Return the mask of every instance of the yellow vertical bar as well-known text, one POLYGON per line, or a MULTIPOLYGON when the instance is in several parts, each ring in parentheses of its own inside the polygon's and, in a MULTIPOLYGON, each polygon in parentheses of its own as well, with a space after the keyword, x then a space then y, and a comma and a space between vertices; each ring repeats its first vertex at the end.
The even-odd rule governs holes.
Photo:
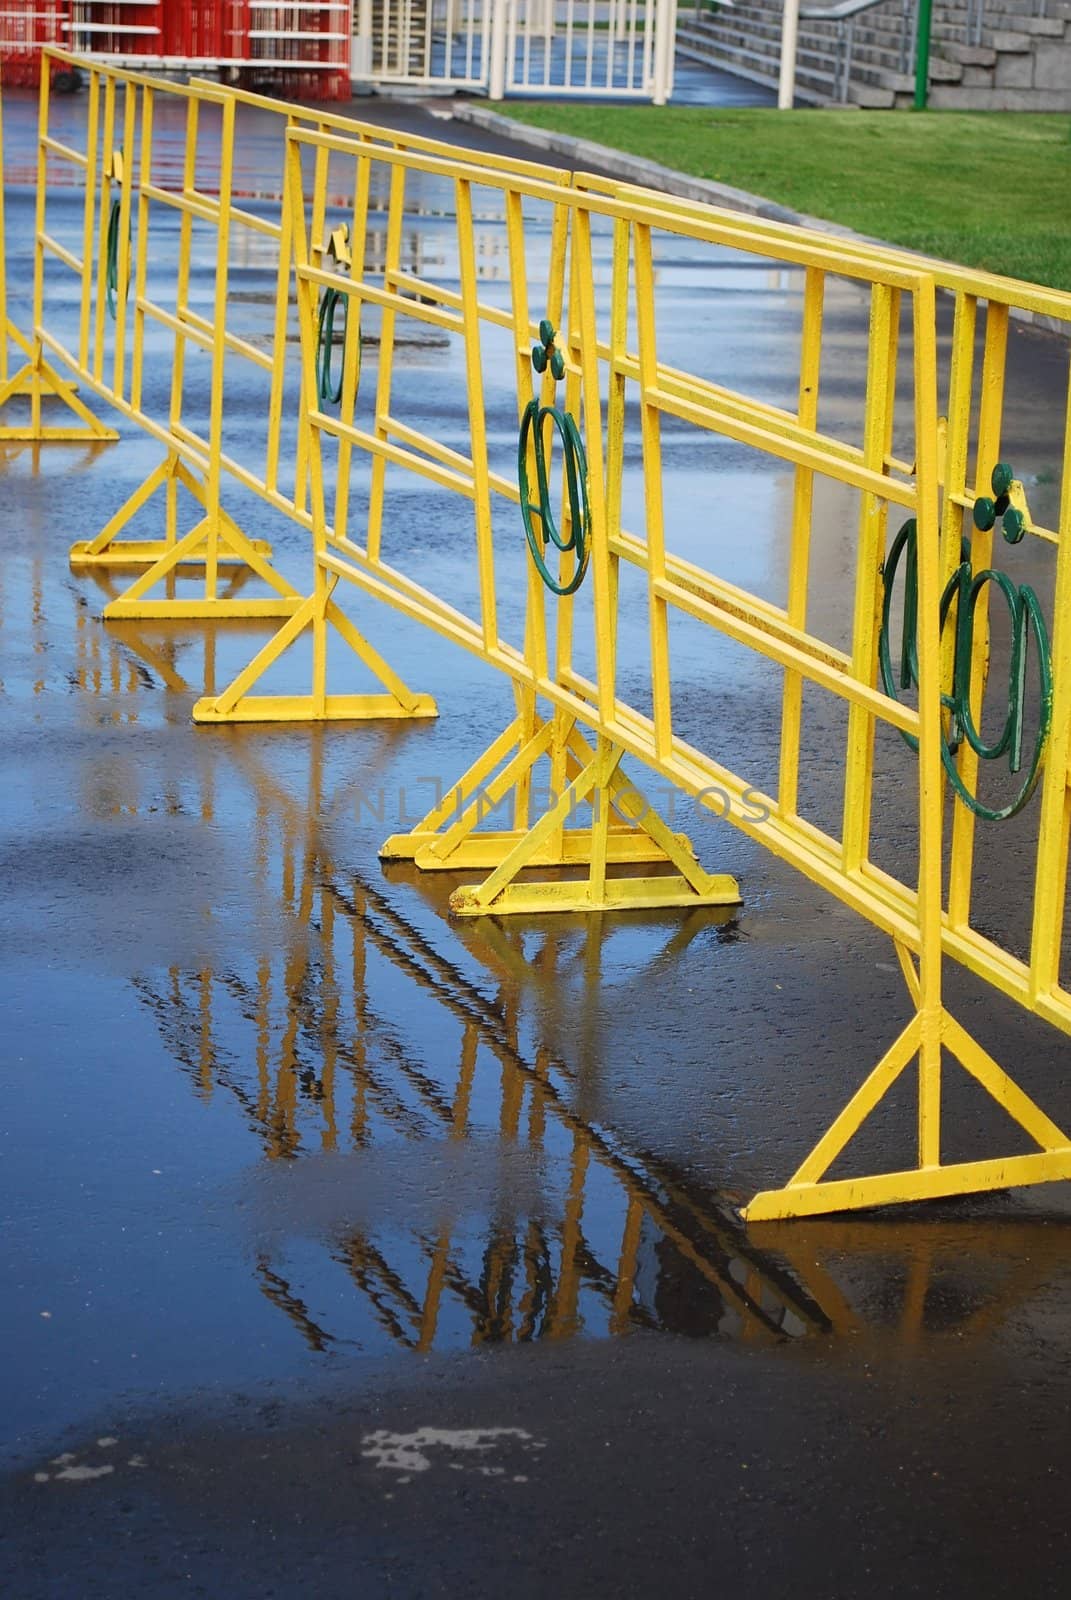
POLYGON ((100 98, 100 75, 92 70, 89 74, 86 116, 87 121, 85 187, 83 218, 82 257, 83 261, 79 321, 79 364, 85 371, 89 368, 94 276, 94 234, 100 164, 98 152, 100 98))
MULTIPOLYGON (((347 305, 343 363, 342 397, 340 415, 342 423, 350 427, 354 421, 361 362, 361 333, 362 301, 360 295, 350 294, 347 305)), ((370 183, 370 162, 364 155, 356 159, 353 217, 350 244, 351 261, 349 275, 351 282, 362 283, 364 275, 370 183)), ((338 467, 333 522, 335 537, 344 538, 347 531, 352 441, 343 436, 338 439, 338 467)))
MULTIPOLYGON (((322 253, 325 230, 329 160, 330 152, 321 148, 315 151, 313 167, 312 205, 310 231, 310 259, 314 264, 323 265, 322 253)), ((308 430, 307 415, 302 407, 299 411, 295 474, 295 504, 303 510, 307 502, 307 460, 308 430)), ((321 132, 324 125, 319 122, 318 126, 321 132)))
POLYGON ((127 295, 131 266, 130 227, 137 127, 137 88, 129 82, 124 85, 123 112, 123 165, 120 195, 119 233, 117 269, 118 285, 116 296, 113 369, 113 390, 117 396, 124 396, 126 351, 127 295))
MULTIPOLYGON (((975 494, 989 494, 991 473, 999 458, 1009 320, 1007 307, 988 304, 981 384, 975 494)), ((954 810, 949 888, 949 915, 954 926, 969 923, 976 818, 969 808, 957 801, 954 810)), ((988 672, 989 654, 988 592, 985 605, 975 611, 970 689, 970 704, 976 727, 981 725, 981 707, 988 672)), ((993 548, 993 532, 976 529, 971 521, 970 532, 973 570, 977 573, 989 567, 993 548)), ((979 767, 978 757, 965 740, 957 756, 957 768, 969 792, 975 792, 979 767)), ((971 392, 969 388, 963 404, 969 426, 971 392)), ((949 495, 960 484, 946 484, 946 507, 949 495)), ((952 663, 946 647, 946 683, 952 663)), ((954 508, 961 528, 963 520, 962 510, 954 508)), ((966 480, 966 465, 964 461, 963 488, 966 480)), ((972 319, 972 355, 974 328, 972 319)))
MULTIPOLYGON (((607 526, 620 531, 623 488, 626 379, 616 364, 627 357, 627 349, 630 273, 630 234, 627 220, 615 220, 611 277, 610 310, 610 350, 607 416, 607 526)), ((613 607, 616 612, 619 557, 613 556, 611 566, 613 607)))
MULTIPOLYGON (((179 254, 176 284, 176 317, 180 323, 187 319, 193 230, 193 219, 189 212, 182 211, 179 230, 179 254)), ((192 95, 187 102, 186 135, 183 165, 183 194, 188 197, 195 191, 200 101, 192 95)), ((182 421, 186 346, 186 335, 177 331, 174 339, 170 415, 171 427, 182 421)))
POLYGON ((572 308, 580 322, 579 339, 582 369, 583 427, 589 474, 588 480, 591 521, 590 537, 594 598, 595 644, 598 709, 603 725, 614 723, 616 704, 616 620, 606 517, 599 360, 595 305, 590 213, 579 203, 574 210, 573 244, 575 296, 572 308))
POLYGON ((145 315, 143 305, 147 290, 147 277, 150 203, 143 190, 152 183, 153 129, 155 106, 155 94, 152 88, 146 86, 142 92, 141 113, 141 145, 138 175, 138 209, 135 251, 135 285, 134 318, 130 404, 136 410, 141 410, 144 361, 145 315))
POLYGON ((608 739, 599 736, 596 743, 596 782, 592 797, 592 817, 589 886, 592 905, 599 905, 605 898, 608 835, 610 815, 610 802, 609 783, 617 764, 614 747, 608 739))
MULTIPOLYGON (((653 585, 665 579, 664 503, 661 464, 660 412, 649 396, 658 383, 655 329, 655 284, 649 226, 636 224, 634 231, 637 330, 639 353, 641 431, 642 435, 650 633, 652 693, 655 751, 660 760, 668 759, 672 751, 672 724, 667 604, 653 593, 653 585)), ((615 277, 620 269, 615 251, 615 277)), ((622 266, 627 276, 627 256, 622 266)))
MULTIPOLYGON (((857 545, 857 561, 852 637, 852 675, 859 681, 871 686, 875 678, 881 595, 880 573, 885 551, 887 502, 874 493, 863 494, 857 545)), ((892 353, 897 333, 898 294, 879 282, 872 286, 863 449, 863 463, 873 471, 882 472, 889 445, 892 419, 891 388, 892 353)), ((857 873, 868 852, 875 718, 858 704, 849 707, 846 749, 842 859, 845 872, 857 873)))
MULTIPOLYGON (((549 366, 543 376, 540 392, 540 405, 562 405, 571 416, 579 417, 581 413, 583 355, 580 336, 575 317, 570 316, 568 328, 559 329, 557 344, 567 358, 563 398, 559 401, 556 384, 549 366)), ((557 681, 561 682, 571 665, 576 597, 568 595, 555 598, 553 605, 555 620, 555 673, 557 681)), ((567 544, 573 536, 572 516, 567 496, 565 463, 563 458, 560 471, 561 493, 560 533, 567 544)), ((559 583, 565 587, 576 573, 576 551, 565 551, 558 558, 559 583)), ((573 252, 569 262, 569 304, 575 306, 576 258, 573 252)), ((544 590, 544 605, 551 596, 544 590)))
POLYGON ((111 171, 114 137, 116 81, 110 76, 104 79, 104 108, 100 173, 100 199, 96 267, 96 295, 92 373, 98 383, 103 381, 107 295, 106 288, 107 266, 107 239, 109 231, 112 182, 111 171))
MULTIPOLYGON (((805 274, 797 413, 800 426, 811 429, 817 428, 824 306, 825 274, 820 268, 808 267, 805 274)), ((786 612, 791 625, 800 629, 806 628, 813 507, 814 470, 797 465, 794 477, 792 521, 786 612)), ((786 669, 784 677, 779 767, 778 810, 783 817, 797 815, 803 692, 803 679, 799 673, 786 669)))
MULTIPOLYGON (((569 227, 571 211, 565 203, 555 206, 552 224, 545 304, 545 317, 560 331, 565 314, 566 274, 569 253, 569 227)), ((539 677, 548 672, 547 616, 547 591, 533 563, 529 560, 525 638, 526 659, 539 677)), ((531 363, 531 323, 526 320, 522 335, 524 344, 525 382, 519 386, 520 410, 531 397, 534 384, 531 363)), ((540 404, 551 403, 553 384, 548 370, 540 387, 540 404)), ((523 234, 520 243, 520 258, 510 264, 515 281, 524 274, 523 234)), ((563 615, 559 610, 556 638, 559 662, 563 645, 561 628, 563 615)), ((529 451, 529 482, 536 482, 534 455, 529 451)), ((571 612, 565 614, 566 629, 571 612)))
POLYGON ((918 577, 919 744, 918 757, 919 811, 919 880, 918 884, 920 1021, 918 1153, 920 1167, 940 1164, 941 1047, 942 1027, 942 838, 944 790, 941 751, 941 645, 939 615, 941 579, 937 420, 936 292, 933 277, 924 277, 915 291, 913 305, 918 577))
POLYGON ((2 84, 0 84, 0 386, 6 383, 8 376, 8 328, 6 286, 6 252, 4 214, 4 191, 5 187, 3 145, 3 113, 2 84))
POLYGON ((471 184, 468 179, 457 178, 454 185, 468 409, 468 421, 473 463, 473 500, 482 633, 485 648, 491 648, 498 640, 492 524, 482 363, 482 346, 476 270, 471 184))
MULTIPOLYGON (((309 236, 306 230, 300 145, 288 134, 286 187, 290 198, 291 236, 293 245, 301 350, 302 408, 310 417, 317 409, 315 361, 317 286, 301 274, 310 264, 309 236)), ((324 661, 326 627, 325 608, 331 585, 320 561, 326 550, 326 529, 320 429, 311 421, 307 430, 308 483, 314 559, 315 588, 318 604, 314 629, 314 653, 319 663, 324 661)), ((321 670, 318 691, 323 709, 324 675, 321 670)))
POLYGON ((93 239, 99 190, 99 129, 101 125, 101 74, 90 71, 90 82, 86 91, 85 128, 85 201, 82 213, 82 298, 78 307, 78 364, 86 371, 90 370, 90 330, 93 317, 94 254, 93 239))
POLYGON ((330 152, 326 148, 318 147, 315 151, 314 162, 310 240, 310 258, 318 265, 323 265, 322 250, 326 232, 326 217, 330 152))
POLYGON ((236 101, 230 97, 221 105, 218 232, 217 236, 213 309, 213 336, 209 423, 209 458, 206 488, 205 599, 216 599, 218 583, 218 555, 221 514, 221 490, 228 292, 236 101))
MULTIPOLYGON (((568 357, 563 405, 568 413, 579 418, 581 407, 583 353, 575 314, 576 252, 567 249, 570 212, 561 206, 556 210, 555 226, 561 225, 561 255, 555 259, 551 281, 548 285, 548 318, 559 332, 558 342, 568 357)), ((551 597, 533 563, 529 563, 529 583, 538 593, 538 610, 532 614, 538 618, 540 654, 537 670, 548 671, 545 649, 550 649, 547 622, 548 601, 553 607, 555 616, 553 673, 556 683, 564 682, 572 663, 576 596, 551 597)), ((567 759, 568 739, 574 724, 572 718, 556 708, 549 757, 548 809, 553 807, 568 785, 567 759)), ((561 530, 567 543, 574 535, 566 485, 566 472, 564 458, 561 465, 561 530)), ((556 385, 549 365, 542 378, 539 399, 541 405, 556 404, 556 385)), ((559 563, 560 582, 569 583, 575 573, 577 556, 575 551, 562 553, 559 563)), ((549 850, 561 853, 565 819, 547 841, 549 850)), ((529 482, 535 482, 534 458, 529 450, 529 482)))
MULTIPOLYGON (((396 315, 394 308, 385 306, 382 310, 374 428, 375 438, 386 441, 388 437, 387 420, 389 415, 396 315)), ((406 171, 400 163, 391 169, 384 271, 384 286, 389 289, 399 268, 404 215, 406 171)), ((378 452, 372 460, 366 549, 370 559, 376 561, 380 559, 386 461, 378 452)))
MULTIPOLYGON (((505 214, 508 266, 510 281, 518 426, 532 394, 531 335, 522 197, 513 190, 505 193, 505 214)), ((526 565, 525 656, 538 675, 546 672, 545 604, 542 584, 529 560, 526 565)), ((518 742, 522 747, 535 733, 535 694, 529 687, 514 684, 519 721, 518 742)), ((514 788, 513 825, 518 832, 529 826, 531 791, 531 767, 526 767, 514 788)), ((528 465, 530 483, 535 481, 534 460, 530 446, 528 465)), ((553 234, 550 258, 554 259, 553 234)))
POLYGON ((1031 998, 1050 992, 1059 982, 1068 863, 1069 827, 1071 823, 1071 792, 1068 787, 1071 752, 1071 539, 1071 377, 1069 373, 1066 412, 1061 497, 1051 642, 1053 685, 1052 723, 1042 780, 1041 805, 1035 879, 1030 974, 1031 998))
MULTIPOLYGON (((43 243, 46 221, 47 168, 47 152, 44 141, 48 134, 50 101, 50 73, 42 70, 38 114, 37 189, 35 200, 35 230, 33 284, 33 330, 34 366, 38 369, 42 358, 40 332, 43 326, 44 277, 44 252, 43 243)), ((40 384, 36 382, 32 385, 31 404, 31 433, 39 437, 41 428, 41 401, 40 384)))
MULTIPOLYGON (((287 334, 290 301, 289 294, 292 260, 290 206, 286 186, 289 179, 289 164, 284 161, 284 177, 280 219, 279 256, 276 281, 276 293, 272 353, 272 365, 266 446, 265 483, 269 493, 275 492, 278 485, 279 461, 287 351, 287 334)), ((287 114, 284 127, 284 140, 289 129, 297 125, 294 115, 287 114)), ((299 411, 299 430, 304 426, 303 414, 299 411)))

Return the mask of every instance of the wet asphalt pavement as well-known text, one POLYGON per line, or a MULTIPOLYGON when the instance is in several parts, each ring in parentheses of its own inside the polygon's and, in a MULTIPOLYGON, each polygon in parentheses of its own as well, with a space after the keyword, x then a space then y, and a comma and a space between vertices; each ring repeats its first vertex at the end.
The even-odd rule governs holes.
MULTIPOLYGON (((678 800, 673 814, 708 866, 740 877, 741 911, 455 924, 446 905, 457 878, 378 864, 382 837, 411 824, 513 713, 508 687, 487 668, 361 599, 355 612, 415 688, 436 692, 438 722, 362 728, 194 729, 192 702, 239 670, 266 627, 98 622, 118 575, 71 573, 66 546, 96 531, 159 460, 158 448, 124 423, 118 446, 0 446, 0 668, 4 798, 0 811, 0 969, 5 1021, 0 1187, 3 1232, 0 1592, 20 1597, 485 1595, 1042 1595, 1067 1586, 1069 1544, 1062 1498, 1068 1435, 1071 1201, 1066 1185, 889 1215, 741 1229, 733 1203, 786 1177, 907 1016, 894 955, 878 934, 714 817, 678 800)), ((680 251, 660 263, 662 357, 686 365, 700 329, 733 386, 791 405, 801 283, 792 271, 680 251)), ((688 435, 665 430, 674 548, 775 599, 783 582, 790 476, 730 445, 698 460, 688 435)), ((770 786, 778 748, 776 675, 681 628, 673 655, 681 721, 770 786)), ((1053 520, 1066 349, 1014 332, 1005 445, 1040 520, 1053 520)), ((952 1008, 1065 1124, 1071 1111, 1065 1042, 953 970, 952 1008)), ((454 510, 416 489, 394 499, 392 537, 463 597, 472 572, 454 510)), ((6 97, 10 309, 26 321, 32 104, 6 97)), ((975 886, 983 913, 1016 946, 1028 913, 1021 887, 1036 818, 1006 825, 975 886)), ((817 506, 823 529, 814 623, 841 644, 853 527, 847 498, 831 488, 817 506)), ((857 416, 866 307, 847 289, 828 305, 830 418, 857 416)), ((460 393, 457 352, 417 339, 399 366, 398 393, 441 423, 460 393)), ((911 758, 893 738, 878 747, 877 859, 910 848, 911 758)), ((818 702, 811 709, 803 793, 817 821, 835 818, 844 727, 818 702)), ((449 271, 450 207, 430 181, 406 222, 411 260, 449 271)), ((1006 1136, 995 1109, 949 1077, 950 1158, 1006 1136)), ((307 579, 305 535, 235 493, 238 520, 273 540, 282 571, 307 579)), ((914 1109, 906 1092, 859 1142, 859 1160, 897 1160, 909 1145, 914 1109)), ((646 617, 640 589, 622 594, 622 683, 642 683, 646 617)), ((498 221, 480 220, 481 293, 507 293, 498 221)), ((420 131, 491 143, 410 104, 376 110, 420 131)), ((254 126, 243 145, 253 173, 266 148, 254 126)), ((1043 593, 1047 553, 1023 550, 1043 593)), ((210 293, 210 255, 194 279, 210 293)))

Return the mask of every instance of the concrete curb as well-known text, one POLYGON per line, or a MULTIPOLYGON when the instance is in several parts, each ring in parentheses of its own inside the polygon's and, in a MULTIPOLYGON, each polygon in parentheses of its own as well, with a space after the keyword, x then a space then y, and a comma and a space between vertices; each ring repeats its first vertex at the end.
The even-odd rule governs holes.
MULTIPOLYGON (((693 177, 644 158, 591 141, 514 121, 479 103, 460 101, 452 109, 453 118, 513 141, 562 156, 580 169, 598 169, 624 181, 684 198, 750 214, 765 219, 816 230, 848 240, 902 249, 827 220, 800 213, 765 198, 716 181, 693 177)), ((1061 320, 1024 309, 1011 308, 1010 319, 1065 339, 1071 338, 1071 326, 1061 320)))

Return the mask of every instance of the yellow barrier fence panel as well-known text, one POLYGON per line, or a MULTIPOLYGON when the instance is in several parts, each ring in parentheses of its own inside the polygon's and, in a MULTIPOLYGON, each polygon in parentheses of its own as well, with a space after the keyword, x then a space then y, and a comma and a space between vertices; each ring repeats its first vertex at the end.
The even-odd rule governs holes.
MULTIPOLYGON (((312 258, 306 218, 315 212, 301 153, 346 152, 331 135, 291 131, 290 183, 309 418, 308 461, 316 580, 313 601, 325 613, 339 578, 360 587, 502 669, 517 685, 518 717, 409 839, 390 839, 383 852, 436 866, 462 846, 494 869, 484 883, 454 893, 458 914, 679 904, 735 900, 736 885, 677 859, 677 879, 608 877, 609 818, 623 756, 634 756, 705 805, 715 790, 735 825, 891 935, 903 966, 913 1014, 785 1188, 756 1197, 746 1213, 753 1221, 1071 1177, 1068 1138, 946 1010, 941 969, 949 953, 1012 994, 1017 961, 966 921, 973 830, 958 811, 989 817, 970 784, 978 761, 994 754, 977 734, 986 642, 974 599, 988 584, 1007 596, 1016 626, 1015 692, 1020 698, 1029 654, 1040 674, 1045 739, 1053 725, 1044 777, 1033 1011, 1071 1020, 1046 978, 1063 898, 1044 888, 1067 873, 1067 703, 1048 689, 1068 647, 1061 630, 1065 540, 1032 523, 1021 485, 999 461, 990 470, 993 499, 978 492, 1000 435, 996 415, 1009 302, 1063 309, 1067 298, 983 279, 957 284, 947 424, 939 420, 936 284, 932 265, 878 249, 849 253, 840 242, 631 195, 560 188, 399 151, 361 157, 392 168, 386 269, 381 286, 352 268, 343 287, 351 305, 378 306, 384 318, 373 428, 332 415, 313 387, 319 293, 334 284, 312 258), (804 274, 798 410, 792 414, 661 362, 658 352, 657 243, 671 236, 791 265, 804 274), (741 589, 674 551, 663 513, 661 432, 681 424, 775 457, 795 479, 785 605, 741 589), (671 671, 673 626, 682 614, 782 669, 781 781, 771 793, 678 730, 671 671), (473 565, 464 606, 389 558, 403 518, 386 523, 388 470, 400 467, 473 505, 473 565), (551 207, 567 219, 544 301, 562 281, 561 318, 533 320, 515 273, 509 310, 477 297, 467 257, 475 192, 515 219, 511 264, 526 252, 525 208, 551 207), (401 417, 393 334, 400 316, 445 329, 463 349, 469 449, 418 432, 401 417), (870 302, 859 438, 853 442, 817 426, 824 296, 843 279, 870 302), (818 484, 852 494, 858 506, 846 648, 808 624, 818 484), (459 290, 399 271, 393 251, 408 179, 419 172, 454 186, 459 290), (1010 543, 1027 531, 1058 544, 1052 670, 1037 612, 1010 581, 973 568, 962 543, 967 513, 984 535, 999 516, 1010 543), (979 1161, 942 1160, 942 1080, 954 1060, 1003 1108, 1037 1150, 979 1161), (800 804, 803 688, 829 693, 846 711, 843 803, 839 825, 816 826, 800 804), (913 853, 893 871, 873 861, 874 773, 879 729, 902 735, 919 769, 913 853), (916 1161, 891 1172, 839 1177, 845 1148, 908 1068, 918 1081, 916 1161), (498 328, 511 335, 521 431, 519 486, 499 471, 488 448, 490 345, 498 328), (618 627, 623 566, 642 575, 650 618, 648 706, 619 690, 618 627), (526 884, 517 877, 527 864, 565 861, 557 843, 578 807, 604 800, 579 856, 589 867, 586 883, 526 884), (517 537, 492 535, 503 510, 516 529, 519 502, 538 518, 523 614, 502 611, 503 571, 517 537), (374 456, 363 538, 335 481, 343 444, 374 456), (968 372, 979 299, 988 300, 975 483, 966 483, 972 388, 968 372), (533 763, 556 757, 567 782, 536 822, 526 812, 533 763), (624 490, 626 394, 638 402, 643 504, 624 490), (600 329, 592 229, 613 232, 609 314, 600 329), (513 795, 518 825, 512 835, 481 838, 480 814, 513 795), (551 425, 565 448, 561 498, 552 508, 546 459, 551 425), (898 620, 902 628, 901 675, 916 704, 898 699, 887 662, 898 620), (565 382, 564 405, 531 418, 551 404, 557 382, 565 382), (586 668, 574 656, 580 630, 587 635, 586 668), (943 862, 947 843, 954 865, 946 897, 943 862)), ((671 861, 675 841, 642 802, 641 824, 671 861)), ((324 693, 321 650, 315 692, 324 693)))
MULTIPOLYGON (((89 133, 86 152, 70 152, 47 132, 47 101, 42 101, 42 151, 59 161, 78 156, 87 175, 83 250, 80 261, 42 226, 38 231, 38 261, 48 258, 80 272, 82 309, 77 354, 44 329, 42 337, 90 385, 167 447, 165 458, 95 537, 72 546, 72 565, 146 569, 107 606, 107 618, 293 616, 301 599, 271 564, 268 542, 248 537, 221 503, 222 481, 232 481, 308 527, 299 383, 289 364, 291 260, 287 214, 281 203, 287 126, 344 126, 351 137, 446 148, 197 80, 178 86, 56 51, 52 53, 86 73, 89 133), (279 141, 279 185, 275 194, 245 196, 235 175, 237 114, 243 107, 258 118, 257 131, 279 141), (264 457, 254 459, 229 449, 227 418, 240 368, 243 409, 259 402, 249 385, 259 377, 263 385, 264 457), (164 537, 157 540, 125 538, 130 523, 159 493, 164 498, 164 537), (262 294, 232 293, 234 268, 263 274, 271 286, 262 294), (196 501, 199 516, 188 532, 179 528, 180 491, 196 501), (159 404, 159 387, 146 368, 170 373, 170 404, 159 404), (233 592, 252 576, 269 589, 265 600, 233 592), (197 393, 203 355, 211 359, 210 398, 197 393), (199 569, 205 574, 202 594, 183 592, 199 569), (163 113, 160 149, 154 131, 163 113)), ((385 696, 336 699, 325 715, 428 715, 432 703, 390 683, 385 696)), ((321 185, 314 231, 323 236, 328 191, 321 185)), ((346 347, 359 360, 359 327, 354 326, 346 347)), ((380 658, 366 651, 361 660, 379 674, 380 658)), ((328 326, 325 364, 330 374, 332 331, 328 326)), ((487 165, 509 165, 502 158, 486 157, 487 165)))
MULTIPOLYGON (((507 438, 512 440, 529 396, 517 403, 520 384, 530 391, 532 337, 538 332, 529 314, 523 200, 540 200, 548 260, 538 280, 542 305, 557 313, 563 302, 570 198, 566 176, 516 178, 511 171, 460 167, 455 157, 379 148, 352 154, 352 181, 342 185, 357 198, 345 288, 314 251, 316 219, 323 209, 312 196, 292 192, 308 414, 328 430, 333 450, 329 520, 320 451, 309 457, 317 584, 304 613, 286 626, 224 693, 196 705, 198 721, 286 719, 332 709, 325 685, 327 631, 347 632, 347 621, 335 598, 337 551, 358 549, 342 530, 350 514, 350 465, 354 450, 371 454, 363 553, 376 568, 400 576, 382 563, 383 548, 399 521, 386 519, 388 472, 395 486, 415 472, 423 484, 417 516, 453 515, 458 496, 473 505, 473 561, 461 584, 474 646, 502 658, 498 602, 504 594, 517 614, 509 661, 519 667, 527 649, 546 667, 548 652, 544 586, 513 540, 510 581, 503 583, 492 539, 492 497, 509 496, 515 507, 520 491, 488 458, 485 377, 512 369, 518 389, 504 391, 510 410, 507 438), (467 452, 406 422, 397 390, 398 353, 417 328, 455 341, 461 365, 457 385, 461 411, 447 425, 471 441, 467 452), (375 391, 361 394, 369 422, 354 421, 355 383, 344 364, 337 392, 326 396, 317 375, 325 297, 344 294, 348 329, 370 309, 379 316, 375 391), (453 203, 453 237, 436 237, 449 262, 436 281, 402 259, 402 225, 421 183, 440 185, 453 203), (479 298, 472 208, 498 205, 506 229, 508 262, 500 304, 479 298), (299 707, 294 697, 251 693, 307 625, 314 635, 312 696, 299 707), (382 264, 370 254, 364 193, 377 166, 389 199, 382 264), (515 607, 517 593, 528 594, 527 617, 515 607), (480 348, 488 334, 498 335, 494 350, 480 348)), ((536 712, 536 684, 517 674, 518 718, 467 777, 459 816, 444 830, 437 810, 412 835, 388 841, 384 854, 416 856, 430 866, 495 865, 495 905, 552 909, 738 902, 736 883, 703 871, 686 839, 670 831, 643 802, 636 816, 622 817, 611 804, 630 787, 619 771, 622 749, 589 745, 568 709, 545 719, 536 712), (528 817, 533 767, 546 758, 566 791, 533 828, 528 817), (526 865, 588 864, 586 885, 521 885, 513 881, 526 865), (607 863, 673 863, 678 873, 625 884, 606 878, 607 863), (514 807, 513 828, 474 832, 488 799, 514 807), (593 811, 590 828, 566 830, 565 823, 581 805, 593 811)), ((326 154, 345 155, 346 145, 317 135, 314 183, 321 184, 326 154)), ((568 659, 568 626, 561 624, 556 647, 558 660, 568 659)), ((580 404, 580 367, 575 365, 566 387, 580 404)), ((543 391, 550 402, 556 380, 548 369, 543 391)), ((300 184, 300 152, 293 148, 293 178, 300 184)), ((440 617, 465 615, 445 602, 440 617)))
MULTIPOLYGON (((3 192, 6 185, 3 148, 3 99, 0 85, 0 413, 16 398, 29 400, 28 414, 22 422, 8 422, 0 425, 0 440, 43 442, 115 441, 119 435, 100 423, 78 397, 76 385, 64 377, 45 361, 39 343, 24 333, 8 315, 7 292, 7 262, 3 192), (62 424, 44 421, 42 401, 46 399, 59 401, 79 422, 62 424), (12 375, 9 360, 12 346, 27 359, 12 375)), ((38 163, 38 194, 43 171, 38 163)))
POLYGON ((37 338, 90 388, 165 445, 166 457, 95 539, 78 541, 70 554, 75 565, 145 565, 146 571, 107 608, 112 616, 275 617, 291 615, 302 599, 271 565, 267 544, 247 538, 222 504, 224 388, 233 186, 233 105, 221 94, 205 104, 219 152, 209 194, 196 190, 199 125, 205 96, 91 63, 78 63, 86 72, 87 128, 85 151, 72 150, 49 132, 47 75, 42 79, 40 162, 43 172, 50 161, 79 168, 86 186, 79 252, 50 228, 45 188, 39 196, 35 265, 37 338), (186 134, 179 181, 154 183, 154 136, 158 102, 162 97, 185 113, 186 134), (76 274, 79 303, 76 349, 66 347, 44 314, 55 274, 76 274), (208 260, 215 298, 207 317, 190 303, 190 265, 194 222, 205 224, 200 268, 208 260), (129 522, 160 491, 164 501, 164 537, 153 542, 121 538, 129 522), (192 403, 187 397, 186 352, 189 344, 210 357, 208 384, 197 383, 192 403), (268 591, 267 598, 235 597, 233 572, 258 578, 268 591), (170 374, 170 405, 150 413, 145 402, 147 372, 155 395, 163 389, 157 375, 170 374), (201 594, 177 593, 175 580, 192 569, 204 574, 201 594), (179 530, 179 490, 190 496, 198 511, 188 531, 179 530), (187 425, 191 402, 196 411, 197 430, 187 425), (149 592, 160 583, 169 591, 163 598, 149 592), (176 216, 180 248, 173 248, 176 216), (170 249, 158 249, 161 233, 170 249))

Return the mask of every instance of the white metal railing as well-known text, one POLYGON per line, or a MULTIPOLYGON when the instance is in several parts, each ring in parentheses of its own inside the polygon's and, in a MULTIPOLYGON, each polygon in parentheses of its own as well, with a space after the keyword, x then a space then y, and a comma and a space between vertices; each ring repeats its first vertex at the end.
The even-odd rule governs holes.
POLYGON ((638 96, 664 104, 671 94, 673 57, 671 42, 675 33, 675 0, 559 0, 508 0, 505 45, 505 91, 519 94, 574 93, 590 96, 638 96))
MULTIPOLYGON (((887 4, 887 0, 840 0, 832 5, 803 3, 798 6, 798 18, 810 21, 828 21, 836 24, 833 99, 846 103, 853 64, 856 18, 879 5, 887 4)), ((918 34, 918 0, 901 0, 902 25, 900 35, 899 69, 902 74, 909 73, 915 60, 918 34)), ((964 42, 977 47, 983 43, 987 0, 965 0, 964 17, 964 42)), ((1048 0, 1032 0, 1030 15, 1041 18, 1046 17, 1048 0)), ((794 63, 795 48, 793 43, 791 54, 794 63)))
POLYGON ((415 86, 484 89, 493 100, 507 95, 574 94, 589 97, 641 98, 664 104, 672 92, 676 0, 358 0, 353 73, 375 82, 398 82, 415 86))
MULTIPOLYGON (((888 2, 886 0, 841 0, 835 5, 800 4, 799 15, 801 19, 830 21, 836 24, 833 98, 842 103, 846 102, 853 61, 855 20, 860 15, 888 2)), ((914 58, 917 31, 918 7, 917 0, 902 0, 902 20, 899 70, 906 75, 914 58)), ((981 5, 985 0, 976 0, 981 5)))

